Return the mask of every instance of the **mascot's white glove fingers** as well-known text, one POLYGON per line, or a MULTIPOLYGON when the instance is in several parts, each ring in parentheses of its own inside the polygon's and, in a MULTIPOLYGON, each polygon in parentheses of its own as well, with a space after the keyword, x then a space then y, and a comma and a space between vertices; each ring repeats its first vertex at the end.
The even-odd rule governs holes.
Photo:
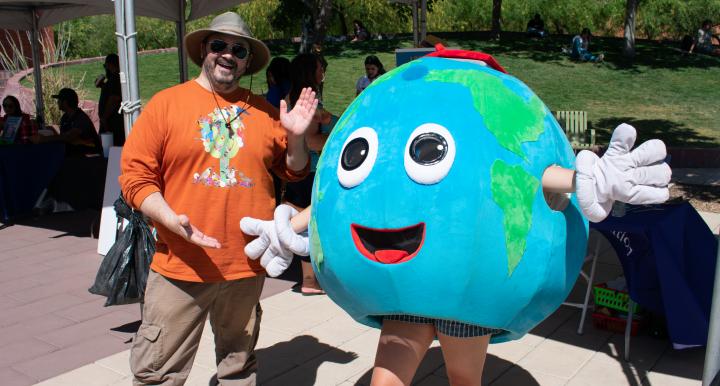
POLYGON ((288 250, 280 245, 276 231, 274 221, 270 220, 266 221, 245 217, 240 222, 241 229, 247 234, 252 235, 259 235, 256 239, 247 244, 244 250, 247 256, 252 259, 256 259, 260 256, 260 264, 265 269, 269 276, 274 277, 279 276, 290 264, 292 260, 292 253, 288 250))
POLYGON ((283 247, 298 255, 303 256, 309 255, 309 245, 308 238, 294 232, 289 220, 299 212, 292 207, 287 205, 280 205, 275 209, 274 216, 275 225, 280 243, 283 247))
POLYGON ((645 142, 640 145, 630 153, 631 158, 633 162, 633 166, 638 167, 646 166, 658 163, 664 160, 667 155, 666 146, 661 140, 653 139, 645 142))
POLYGON ((651 204, 655 204, 665 202, 669 197, 669 189, 665 187, 659 187, 638 185, 632 187, 628 193, 628 196, 626 202, 634 205, 651 204))
POLYGON ((662 163, 644 167, 639 167, 632 170, 632 182, 639 185, 645 185, 659 187, 666 187, 669 183, 672 175, 672 171, 667 163, 662 163))
POLYGON ((603 202, 599 202, 597 190, 599 182, 601 184, 605 181, 597 181, 596 176, 597 164, 599 160, 598 156, 592 152, 584 150, 579 153, 576 159, 576 191, 579 204, 582 211, 586 218, 593 222, 598 222, 606 218, 609 213, 612 206, 612 201, 603 202))
POLYGON ((612 135, 611 140, 605 155, 612 157, 628 154, 634 145, 637 134, 635 128, 628 124, 623 123, 616 127, 612 135))
POLYGON ((288 257, 276 256, 265 266, 266 271, 270 277, 276 277, 280 275, 289 267, 292 260, 292 256, 288 257))
POLYGON ((245 233, 252 236, 258 236, 256 239, 250 242, 245 246, 244 250, 247 256, 252 259, 256 259, 264 253, 270 244, 270 240, 267 234, 264 233, 263 226, 263 221, 258 219, 247 217, 241 218, 240 226, 241 230, 245 233))

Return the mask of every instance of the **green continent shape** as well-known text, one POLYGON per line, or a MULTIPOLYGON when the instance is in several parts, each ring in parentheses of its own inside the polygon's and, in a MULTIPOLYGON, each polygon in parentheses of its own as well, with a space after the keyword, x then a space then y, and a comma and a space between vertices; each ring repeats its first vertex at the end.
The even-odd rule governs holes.
POLYGON ((321 268, 324 258, 322 247, 319 236, 317 226, 314 215, 312 215, 309 223, 310 231, 310 240, 311 250, 313 251, 312 258, 315 264, 316 268, 321 268))
POLYGON ((496 138, 502 147, 525 159, 527 159, 521 148, 521 142, 536 141, 544 129, 544 121, 545 111, 544 106, 538 97, 533 94, 528 102, 504 85, 502 79, 482 71, 472 70, 432 70, 424 77, 428 81, 434 81, 459 84, 467 88, 471 94, 474 107, 482 117, 488 129, 496 138))
POLYGON ((539 185, 538 179, 527 172, 520 165, 512 166, 501 160, 496 160, 493 164, 491 170, 491 188, 493 199, 503 211, 504 215, 503 221, 508 259, 508 276, 511 275, 521 260, 526 248, 526 239, 531 227, 533 200, 539 185))

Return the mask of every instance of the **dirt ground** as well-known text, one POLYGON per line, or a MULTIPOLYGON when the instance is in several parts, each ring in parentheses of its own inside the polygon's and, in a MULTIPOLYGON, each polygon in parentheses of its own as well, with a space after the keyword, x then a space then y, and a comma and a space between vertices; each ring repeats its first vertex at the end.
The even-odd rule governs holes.
POLYGON ((687 200, 694 206, 696 210, 716 213, 720 213, 720 186, 706 186, 696 185, 674 184, 670 189, 670 200, 687 200))

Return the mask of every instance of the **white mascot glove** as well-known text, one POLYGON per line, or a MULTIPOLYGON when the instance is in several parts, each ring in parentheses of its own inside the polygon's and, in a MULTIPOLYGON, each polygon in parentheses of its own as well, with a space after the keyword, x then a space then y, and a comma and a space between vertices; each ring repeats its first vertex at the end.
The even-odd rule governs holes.
POLYGON ((275 209, 274 216, 275 226, 278 234, 278 238, 282 246, 295 254, 302 256, 309 256, 309 244, 307 235, 307 231, 299 234, 292 229, 290 222, 291 218, 297 215, 298 211, 294 208, 288 205, 280 205, 275 209))
POLYGON ((627 124, 621 124, 614 131, 608 148, 602 158, 589 151, 581 151, 576 158, 576 189, 578 201, 585 216, 592 222, 599 222, 606 218, 610 212, 615 200, 635 205, 661 203, 669 199, 669 191, 667 187, 671 177, 671 168, 663 161, 666 156, 665 143, 656 139, 646 141, 631 152, 637 136, 635 128, 627 124))
POLYGON ((243 217, 240 222, 240 226, 243 232, 249 235, 258 236, 257 238, 246 245, 244 250, 247 256, 252 259, 256 259, 260 256, 260 264, 266 271, 270 277, 277 277, 288 268, 293 258, 292 252, 287 249, 282 247, 278 239, 274 220, 265 221, 248 217, 243 217))

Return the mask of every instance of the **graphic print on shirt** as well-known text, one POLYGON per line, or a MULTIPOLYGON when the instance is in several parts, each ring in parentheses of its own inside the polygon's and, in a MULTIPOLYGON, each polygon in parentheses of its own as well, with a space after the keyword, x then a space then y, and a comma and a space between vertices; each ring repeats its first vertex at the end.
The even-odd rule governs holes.
POLYGON ((219 159, 219 166, 217 170, 212 166, 207 167, 203 171, 194 173, 193 178, 193 183, 200 183, 204 185, 223 188, 235 186, 252 187, 252 180, 239 171, 230 166, 230 160, 236 156, 238 152, 244 145, 244 131, 245 127, 242 122, 241 114, 248 114, 246 110, 234 105, 222 108, 216 108, 205 117, 199 118, 197 122, 204 150, 214 158, 219 159), (228 129, 227 122, 231 122, 228 129))

